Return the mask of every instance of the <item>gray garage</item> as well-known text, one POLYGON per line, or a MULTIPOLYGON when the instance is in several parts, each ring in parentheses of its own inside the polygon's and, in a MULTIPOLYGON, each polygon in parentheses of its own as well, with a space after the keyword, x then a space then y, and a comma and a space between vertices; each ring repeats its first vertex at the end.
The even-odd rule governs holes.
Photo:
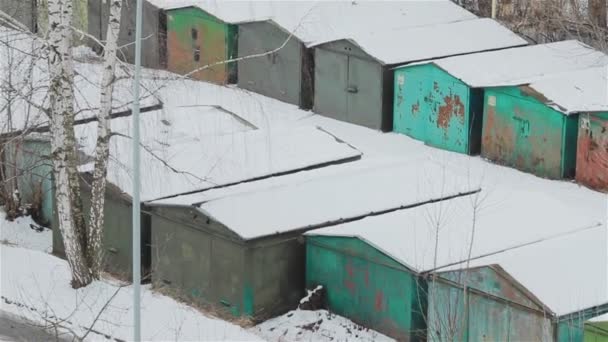
MULTIPOLYGON (((142 48, 142 66, 150 68, 162 69, 166 67, 166 13, 147 1, 143 0, 143 20, 142 37, 144 37, 142 48)), ((120 55, 127 63, 134 63, 135 53, 135 23, 136 1, 132 0, 125 0, 123 3, 123 8, 121 16, 121 29, 119 35, 119 41, 118 45, 122 47, 120 55)), ((88 0, 88 33, 99 40, 104 41, 107 33, 107 28, 109 15, 110 1, 103 1, 99 0, 93 1, 88 0)), ((90 46, 99 52, 100 50, 99 44, 89 39, 90 46)))
POLYGON ((246 239, 194 206, 151 205, 152 247, 153 285, 158 288, 167 288, 178 297, 184 297, 195 301, 198 305, 212 307, 223 313, 262 320, 284 312, 296 306, 304 291, 304 246, 298 240, 299 232, 294 232, 250 239, 246 239))
MULTIPOLYGON (((103 235, 104 257, 104 270, 120 279, 128 281, 132 280, 132 206, 131 197, 112 184, 108 182, 104 209, 105 213, 103 235)), ((141 222, 141 277, 144 282, 149 281, 150 269, 150 222, 149 215, 142 209, 141 222)), ((90 205, 92 173, 82 173, 81 191, 85 217, 88 221, 88 215, 90 211, 90 205)), ((52 253, 60 257, 65 258, 64 246, 55 215, 53 222, 53 236, 52 253)))
POLYGON ((393 67, 404 64, 437 58, 524 45, 526 41, 491 19, 475 19, 451 23, 393 30, 382 32, 373 32, 351 39, 341 39, 315 45, 314 58, 314 111, 325 116, 379 130, 388 131, 392 129, 393 89, 393 67))
POLYGON ((250 56, 275 50, 284 45, 286 45, 276 52, 260 58, 252 58, 239 61, 238 66, 238 86, 288 103, 296 105, 304 109, 310 109, 312 105, 313 81, 314 71, 312 49, 308 49, 300 40, 272 21, 268 20, 238 24, 238 51, 239 57, 250 56))

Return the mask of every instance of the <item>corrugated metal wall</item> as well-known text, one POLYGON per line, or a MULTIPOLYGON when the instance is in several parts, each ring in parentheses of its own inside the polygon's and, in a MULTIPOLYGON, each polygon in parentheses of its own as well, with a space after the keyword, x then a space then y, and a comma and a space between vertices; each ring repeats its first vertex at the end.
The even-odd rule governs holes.
MULTIPOLYGON (((130 201, 126 199, 120 190, 111 184, 107 184, 106 198, 104 207, 105 217, 103 237, 104 253, 104 269, 122 279, 128 280, 132 280, 132 209, 130 201)), ((150 270, 150 220, 148 214, 142 213, 141 223, 142 269, 142 278, 145 282, 150 270)), ((58 228, 56 214, 53 220, 53 253, 62 257, 65 255, 63 242, 58 228)), ((82 198, 85 217, 87 221, 90 210, 90 188, 85 182, 81 182, 82 198)))
MULTIPOLYGON (((142 37, 144 37, 142 48, 142 66, 150 68, 161 69, 166 67, 165 52, 166 54, 166 31, 165 22, 166 20, 164 12, 155 7, 147 1, 143 1, 143 20, 142 37)), ((135 53, 135 46, 134 42, 135 34, 135 11, 136 1, 132 0, 125 0, 123 3, 123 8, 121 16, 121 28, 119 36, 119 46, 123 46, 122 47, 118 56, 129 63, 134 63, 135 53)), ((88 1, 88 33, 100 40, 105 40, 108 22, 110 1, 88 1)), ((98 43, 89 39, 88 44, 96 51, 101 51, 98 43)))
POLYGON ((390 130, 390 109, 383 103, 384 97, 384 71, 382 65, 363 52, 357 47, 347 41, 342 40, 315 47, 314 101, 314 112, 339 120, 375 129, 390 130))
POLYGON ((169 289, 169 294, 188 297, 201 305, 209 305, 235 316, 247 316, 258 320, 270 318, 296 308, 304 292, 304 245, 297 241, 297 234, 282 234, 253 241, 244 241, 234 233, 222 225, 189 208, 171 207, 152 207, 152 280, 155 286, 169 289))
POLYGON ((542 307, 535 303, 510 280, 502 276, 489 267, 483 267, 464 272, 457 271, 439 274, 437 278, 429 280, 428 333, 428 341, 553 341, 552 315, 544 312, 542 307), (466 280, 467 292, 466 298, 462 285, 466 280))
POLYGON ((593 114, 580 114, 579 119, 576 170, 576 180, 581 183, 591 188, 603 191, 608 191, 608 113, 597 113, 593 114))
POLYGON ((245 285, 245 305, 251 303, 255 320, 262 320, 276 316, 297 308, 300 300, 304 295, 305 279, 305 245, 297 240, 297 234, 283 234, 276 237, 265 238, 255 243, 249 243, 248 266, 249 281, 245 285))
POLYGON ((589 322, 585 324, 584 342, 608 342, 608 322, 589 322))
POLYGON ((355 238, 347 238, 311 236, 307 238, 306 273, 306 285, 311 288, 321 284, 325 287, 329 309, 334 312, 372 329, 401 340, 408 341, 423 338, 426 334, 424 327, 425 296, 426 290, 424 284, 418 284, 417 278, 401 265, 372 247, 355 238))
MULTIPOLYGON (((294 105, 302 106, 302 83, 303 61, 305 46, 292 36, 285 46, 278 52, 261 57, 242 60, 238 64, 238 86, 294 105)), ((239 25, 238 44, 239 57, 244 57, 275 50, 284 44, 290 35, 286 32, 271 22, 253 22, 239 25)))
MULTIPOLYGON (((171 10, 167 12, 167 60, 168 70, 181 74, 187 74, 199 68, 211 65, 237 56, 237 26, 226 24, 198 8, 189 7, 187 8, 171 10)), ((219 84, 236 83, 236 62, 227 64, 218 64, 195 73, 190 77, 219 84)))
MULTIPOLYGON (((471 128, 471 92, 467 85, 444 71, 431 64, 422 65, 402 68, 395 71, 394 90, 394 112, 393 127, 394 131, 405 134, 432 146, 451 151, 476 154, 480 132, 473 132, 471 128)), ((476 108, 480 112, 475 115, 481 123, 481 114, 480 109, 476 108)))
POLYGON ((188 208, 152 208, 151 228, 152 232, 152 281, 155 287, 168 289, 170 294, 187 297, 200 305, 211 305, 215 308, 222 309, 235 316, 246 314, 243 309, 243 286, 245 278, 245 249, 236 236, 228 231, 221 225, 215 222, 207 221, 207 218, 188 208))
POLYGON ((0 0, 0 9, 14 19, 26 26, 31 32, 36 32, 37 22, 37 14, 36 5, 35 1, 17 0, 0 0))
POLYGON ((525 87, 504 87, 485 90, 484 119, 482 137, 482 156, 501 164, 510 166, 544 177, 556 179, 574 176, 576 153, 576 137, 577 121, 576 116, 567 116, 549 107, 537 99, 538 95, 533 94, 525 87))
POLYGON ((20 192, 22 204, 31 204, 38 200, 37 197, 41 196, 40 220, 44 223, 50 224, 52 220, 54 199, 52 191, 52 165, 50 159, 50 142, 43 138, 39 139, 31 137, 12 141, 5 146, 3 158, 4 165, 1 165, 6 173, 6 178, 11 179, 16 178, 17 182, 17 186, 20 192))

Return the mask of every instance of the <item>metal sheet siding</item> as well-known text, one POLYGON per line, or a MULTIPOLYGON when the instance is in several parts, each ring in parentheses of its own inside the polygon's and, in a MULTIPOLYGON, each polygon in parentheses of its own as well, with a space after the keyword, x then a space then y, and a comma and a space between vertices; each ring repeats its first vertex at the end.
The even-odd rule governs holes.
POLYGON ((51 224, 53 212, 54 198, 52 191, 52 166, 50 160, 51 147, 49 141, 42 139, 26 139, 9 142, 1 148, 3 148, 5 175, 6 179, 16 179, 22 203, 27 204, 33 204, 38 196, 41 196, 41 206, 38 219, 43 223, 51 224))
POLYGON ((416 340, 425 335, 423 318, 425 288, 422 283, 419 287, 415 276, 402 266, 370 246, 355 238, 307 237, 306 270, 306 283, 308 287, 323 285, 326 290, 329 309, 365 326, 403 341, 416 340))
POLYGON ((346 85, 348 81, 348 57, 344 55, 320 48, 315 48, 315 78, 314 111, 325 116, 342 121, 348 121, 348 98, 345 91, 346 85))
MULTIPOLYGON (((465 304, 465 296, 462 288, 441 282, 441 281, 429 281, 428 334, 428 341, 553 341, 551 318, 540 313, 529 311, 503 301, 497 300, 484 294, 468 290, 465 304)), ((486 283, 485 288, 491 287, 497 279, 490 274, 486 274, 478 281, 486 283)))
POLYGON ((608 342, 608 322, 589 322, 585 324, 584 338, 584 342, 608 342))
POLYGON ((36 9, 34 8, 35 4, 34 1, 14 0, 0 0, 0 10, 7 14, 12 18, 16 20, 27 27, 31 32, 36 32, 36 9))
MULTIPOLYGON (((275 53, 262 57, 243 60, 238 63, 239 77, 238 86, 288 103, 300 106, 301 92, 302 62, 303 44, 296 39, 292 37, 282 49, 275 53)), ((263 53, 277 49, 289 38, 289 34, 270 22, 257 22, 238 25, 239 32, 238 47, 240 57, 263 53)))
MULTIPOLYGON (((166 41, 165 43, 166 28, 162 25, 165 18, 165 13, 147 1, 143 1, 143 19, 142 36, 147 38, 142 41, 142 66, 150 68, 166 68, 163 58, 166 48, 166 41)), ((135 33, 135 25, 136 17, 135 13, 136 1, 132 0, 126 0, 124 3, 121 16, 121 25, 118 44, 122 47, 118 56, 133 65, 135 54, 135 44, 133 44, 135 33)), ((110 7, 110 1, 88 1, 88 33, 100 41, 105 41, 106 37, 110 7)), ((87 43, 95 51, 101 52, 102 47, 93 39, 88 39, 87 43)))
POLYGON ((382 77, 383 74, 381 65, 375 62, 356 57, 348 56, 348 69, 347 98, 348 122, 367 127, 377 129, 382 129, 382 88, 383 90, 382 77))
POLYGON ((304 296, 305 278, 305 246, 295 238, 287 238, 283 235, 261 241, 260 245, 251 249, 251 260, 252 297, 253 308, 252 315, 258 320, 270 318, 284 313, 297 307, 300 299, 304 296))
POLYGON ((506 87, 485 90, 484 119, 482 137, 482 156, 501 164, 506 165, 547 178, 558 179, 568 177, 574 169, 574 158, 566 155, 575 152, 570 148, 566 150, 565 146, 576 146, 576 136, 572 136, 571 121, 567 120, 565 115, 553 109, 536 99, 536 95, 530 93, 522 87, 506 87))
MULTIPOLYGON (((104 265, 104 269, 110 273, 122 279, 128 280, 132 279, 132 228, 131 224, 132 220, 132 208, 130 203, 119 197, 116 190, 112 190, 112 186, 108 184, 108 189, 104 206, 105 216, 103 236, 103 245, 105 256, 104 265)), ((150 268, 149 260, 150 236, 149 216, 143 213, 141 221, 142 225, 141 231, 142 233, 142 278, 148 275, 150 268)), ((63 257, 65 254, 62 238, 57 225, 56 216, 53 221, 53 253, 63 257)), ((90 210, 90 188, 83 184, 81 185, 82 193, 83 209, 85 214, 85 218, 88 222, 88 214, 90 210)))
MULTIPOLYGON (((169 11, 167 15, 167 46, 168 70, 181 74, 186 74, 198 68, 222 61, 227 60, 235 50, 227 45, 235 40, 228 36, 235 31, 228 25, 199 9, 191 7, 169 11)), ((219 64, 193 74, 193 78, 220 84, 228 84, 230 77, 230 71, 227 64, 219 64)))
POLYGON ((469 153, 470 149, 469 135, 470 131, 469 116, 469 104, 470 90, 465 84, 432 64, 402 68, 395 71, 394 87, 395 91, 394 95, 393 128, 395 132, 402 133, 424 142, 429 145, 454 152, 469 153))
POLYGON ((383 117, 383 91, 384 71, 383 66, 352 44, 344 40, 325 44, 315 49, 314 104, 314 111, 325 116, 378 130, 385 129, 383 122, 390 121, 383 117))
POLYGON ((579 116, 576 169, 576 180, 581 183, 593 189, 604 191, 608 191, 608 113, 597 113, 593 114, 582 114, 579 116))
POLYGON ((569 321, 558 323, 556 327, 557 331, 556 342, 583 342, 585 333, 584 322, 577 320, 573 321, 569 321))
POLYGON ((156 207, 152 216, 152 268, 154 272, 152 276, 152 281, 155 287, 171 289, 173 294, 190 298, 198 305, 209 305, 221 311, 237 316, 248 314, 245 309, 251 307, 244 304, 246 291, 245 252, 244 246, 219 233, 223 229, 220 225, 197 214, 191 214, 179 208, 158 210, 156 207))

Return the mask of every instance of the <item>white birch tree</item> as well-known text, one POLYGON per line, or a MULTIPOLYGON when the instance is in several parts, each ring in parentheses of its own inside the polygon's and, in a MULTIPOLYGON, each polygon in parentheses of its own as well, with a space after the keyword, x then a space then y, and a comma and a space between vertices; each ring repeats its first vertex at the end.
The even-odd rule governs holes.
POLYGON ((89 264, 94 278, 98 278, 102 267, 103 253, 102 242, 104 222, 104 210, 108 161, 109 155, 110 124, 111 120, 113 86, 115 79, 115 70, 117 62, 118 39, 119 35, 122 5, 122 0, 113 0, 110 5, 110 14, 104 53, 103 72, 100 88, 101 92, 100 109, 97 115, 98 119, 97 140, 95 154, 95 165, 93 175, 90 215, 90 219, 87 232, 87 240, 89 264))
POLYGON ((67 260, 72 272, 72 287, 77 288, 88 285, 92 280, 91 274, 87 266, 85 255, 86 248, 84 236, 83 227, 76 217, 81 214, 74 204, 79 198, 80 194, 76 192, 74 188, 79 181, 76 166, 76 144, 73 124, 74 120, 74 92, 73 85, 74 75, 72 53, 72 34, 71 29, 72 7, 71 0, 48 0, 49 24, 48 58, 50 81, 49 90, 51 133, 51 152, 55 185, 55 193, 58 224, 63 240, 67 260))
POLYGON ((77 288, 88 285, 95 279, 99 279, 103 260, 102 245, 107 164, 109 156, 110 116, 112 105, 112 94, 117 60, 118 38, 120 27, 122 0, 112 0, 110 7, 110 15, 104 56, 100 106, 98 113, 98 133, 95 154, 95 166, 93 179, 90 218, 89 225, 85 222, 81 198, 74 124, 75 119, 74 104, 74 71, 72 53, 72 0, 48 0, 49 24, 49 35, 50 111, 53 169, 55 180, 55 193, 59 229, 62 236, 67 259, 72 271, 72 287, 77 288))

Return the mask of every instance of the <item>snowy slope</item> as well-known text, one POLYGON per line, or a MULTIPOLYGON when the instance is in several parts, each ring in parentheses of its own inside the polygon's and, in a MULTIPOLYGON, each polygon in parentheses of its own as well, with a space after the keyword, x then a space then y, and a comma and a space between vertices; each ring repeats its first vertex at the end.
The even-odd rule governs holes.
POLYGON ((31 228, 31 224, 37 226, 31 217, 20 217, 11 222, 6 220, 6 215, 3 208, 0 206, 0 243, 9 246, 18 246, 24 248, 43 252, 50 253, 52 249, 52 231, 46 228, 41 231, 37 231, 31 228))
MULTIPOLYGON (((96 330, 127 341, 132 338, 132 303, 133 293, 131 285, 119 289, 118 284, 108 280, 95 282, 85 288, 75 291, 69 286, 70 275, 67 263, 60 259, 41 252, 11 247, 1 246, 0 251, 2 272, 1 293, 4 298, 36 308, 38 312, 2 302, 1 309, 38 322, 42 321, 41 315, 50 314, 69 321, 68 326, 82 335, 84 327, 90 327, 95 321, 95 317, 118 290, 116 295, 93 327, 96 330)), ((192 341, 211 340, 255 341, 262 339, 234 324, 204 315, 197 311, 168 297, 152 292, 148 285, 142 288, 142 339, 149 341, 188 340, 192 341)), ((99 335, 91 334, 88 339, 93 341, 101 339, 99 335)))

